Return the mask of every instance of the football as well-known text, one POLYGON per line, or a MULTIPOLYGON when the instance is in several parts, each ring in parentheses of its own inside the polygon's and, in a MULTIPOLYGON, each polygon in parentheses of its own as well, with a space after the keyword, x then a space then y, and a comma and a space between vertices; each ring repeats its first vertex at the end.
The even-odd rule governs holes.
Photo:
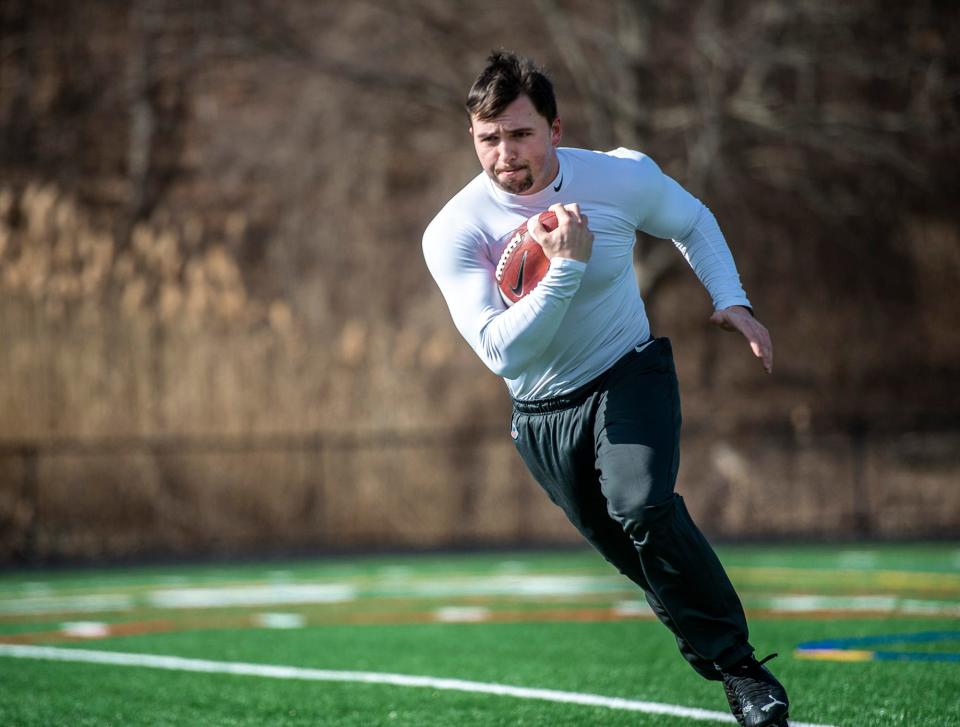
MULTIPOLYGON (((496 269, 496 280, 502 298, 509 307, 531 292, 545 275, 549 268, 549 261, 539 244, 529 233, 528 227, 535 218, 531 217, 513 232, 501 256, 496 269)), ((552 211, 539 213, 540 221, 548 232, 557 228, 557 217, 552 211)))

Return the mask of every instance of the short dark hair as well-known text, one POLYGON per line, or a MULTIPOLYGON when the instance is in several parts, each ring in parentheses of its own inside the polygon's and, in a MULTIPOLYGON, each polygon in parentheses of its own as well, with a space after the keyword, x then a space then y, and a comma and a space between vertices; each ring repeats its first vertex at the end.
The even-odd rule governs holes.
POLYGON ((552 83, 544 71, 536 65, 531 59, 506 52, 493 52, 487 59, 487 65, 474 82, 467 96, 466 107, 469 116, 482 120, 490 120, 499 115, 522 94, 528 96, 537 112, 551 124, 557 117, 557 105, 552 83))

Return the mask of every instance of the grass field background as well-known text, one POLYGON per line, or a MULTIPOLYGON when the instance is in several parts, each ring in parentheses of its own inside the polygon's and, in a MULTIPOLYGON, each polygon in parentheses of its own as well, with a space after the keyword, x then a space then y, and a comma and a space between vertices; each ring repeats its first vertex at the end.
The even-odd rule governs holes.
MULTIPOLYGON (((589 550, 568 551, 338 558, 224 565, 191 565, 11 572, 0 575, 0 644, 172 656, 211 661, 437 677, 621 698, 727 712, 720 686, 701 679, 683 662, 668 631, 652 618, 638 590, 589 550)), ((960 543, 868 546, 728 546, 717 549, 744 601, 759 654, 780 653, 771 665, 790 690, 793 718, 799 722, 839 726, 908 725, 912 727, 960 726, 960 587, 960 543), (879 644, 837 647, 812 657, 799 650, 804 643, 886 636, 879 644)), ((0 650, 0 725, 315 725, 436 727, 482 725, 644 725, 674 727, 724 722, 600 707, 439 689, 183 671, 26 658, 0 650)))

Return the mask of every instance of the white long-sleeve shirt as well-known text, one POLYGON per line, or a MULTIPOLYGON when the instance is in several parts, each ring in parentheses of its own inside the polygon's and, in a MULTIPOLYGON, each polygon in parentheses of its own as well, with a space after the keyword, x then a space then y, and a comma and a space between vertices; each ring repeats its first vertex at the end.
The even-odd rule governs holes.
POLYGON ((558 148, 559 169, 556 178, 540 192, 521 196, 502 191, 483 172, 471 181, 437 215, 423 234, 423 249, 427 266, 440 288, 458 330, 490 369, 504 378, 513 399, 540 399, 568 393, 601 374, 633 347, 650 337, 649 324, 632 264, 636 230, 673 241, 711 295, 716 310, 735 305, 750 306, 730 252, 713 214, 645 155, 622 148, 606 153, 569 148, 558 148), (595 236, 589 263, 554 257, 542 282, 529 294, 508 309, 499 295, 494 269, 513 231, 526 219, 556 203, 567 204, 577 202, 595 236))

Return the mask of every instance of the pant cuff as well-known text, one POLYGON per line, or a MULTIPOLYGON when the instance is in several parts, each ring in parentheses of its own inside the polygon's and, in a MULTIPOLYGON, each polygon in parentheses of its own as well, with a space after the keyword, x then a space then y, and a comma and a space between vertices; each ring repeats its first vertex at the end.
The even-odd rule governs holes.
POLYGON ((718 671, 723 671, 733 666, 745 658, 753 654, 754 648, 749 644, 743 644, 724 651, 721 657, 716 660, 715 666, 718 671))

